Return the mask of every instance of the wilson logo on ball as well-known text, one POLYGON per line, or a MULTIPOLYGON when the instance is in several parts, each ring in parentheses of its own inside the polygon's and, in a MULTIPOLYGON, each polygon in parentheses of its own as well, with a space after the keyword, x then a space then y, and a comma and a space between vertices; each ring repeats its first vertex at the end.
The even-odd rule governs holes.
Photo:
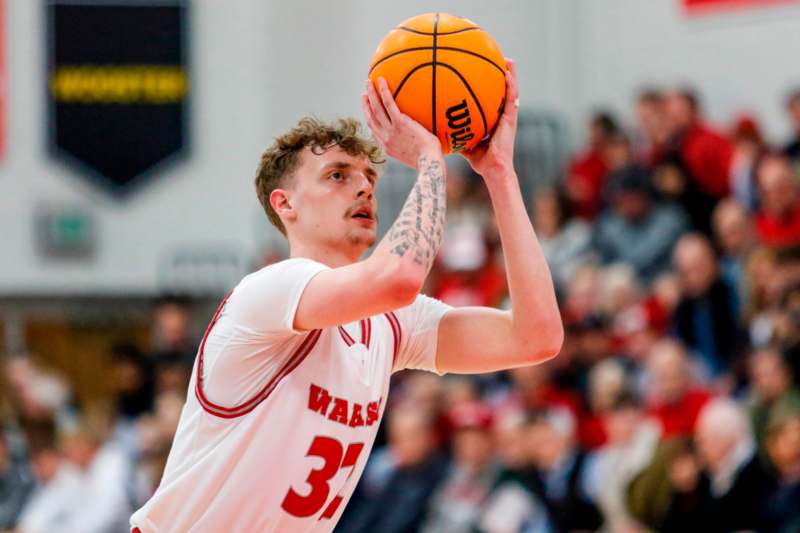
POLYGON ((447 126, 450 131, 449 135, 451 150, 454 152, 458 152, 464 149, 469 141, 475 137, 469 126, 472 122, 466 100, 463 100, 459 103, 446 109, 447 126))

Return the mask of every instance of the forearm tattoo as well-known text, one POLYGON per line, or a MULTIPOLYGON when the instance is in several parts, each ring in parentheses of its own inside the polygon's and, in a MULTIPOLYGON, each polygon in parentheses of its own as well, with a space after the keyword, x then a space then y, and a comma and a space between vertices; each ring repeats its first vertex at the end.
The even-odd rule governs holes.
POLYGON ((445 175, 441 160, 421 156, 418 163, 419 176, 400 213, 387 235, 391 253, 401 257, 411 253, 415 262, 429 269, 437 253, 442 240, 446 209, 445 175))

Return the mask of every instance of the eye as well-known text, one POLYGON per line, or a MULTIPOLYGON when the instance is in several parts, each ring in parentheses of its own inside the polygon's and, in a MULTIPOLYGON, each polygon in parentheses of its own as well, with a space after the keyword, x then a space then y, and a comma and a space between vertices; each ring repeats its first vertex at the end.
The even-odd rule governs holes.
POLYGON ((339 181, 343 180, 345 176, 344 176, 343 172, 339 171, 335 171, 331 173, 329 177, 335 181, 339 181))

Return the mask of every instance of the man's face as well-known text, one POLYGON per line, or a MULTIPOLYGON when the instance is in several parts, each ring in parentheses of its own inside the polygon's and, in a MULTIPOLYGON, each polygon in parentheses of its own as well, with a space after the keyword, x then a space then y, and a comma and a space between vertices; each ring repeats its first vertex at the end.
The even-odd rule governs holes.
POLYGON ((679 132, 689 127, 695 119, 694 112, 688 99, 683 95, 678 92, 672 92, 667 95, 666 102, 666 108, 668 120, 673 133, 679 132))
POLYGON ((695 433, 695 440, 698 452, 700 457, 707 468, 712 474, 717 472, 733 450, 737 443, 736 438, 726 435, 722 435, 712 427, 706 427, 699 425, 695 433))
POLYGON ((406 467, 420 464, 435 452, 436 440, 432 427, 423 415, 410 408, 401 406, 398 411, 393 411, 392 415, 388 421, 388 436, 389 446, 392 456, 400 467, 406 467))
POLYGON ((294 172, 285 190, 290 208, 284 220, 290 239, 297 239, 305 243, 314 243, 329 247, 349 246, 360 248, 359 255, 375 242, 376 237, 377 219, 377 205, 374 193, 378 175, 367 157, 350 155, 336 146, 326 149, 312 149, 307 147, 300 153, 300 165, 294 172))
POLYGON ((453 454, 455 462, 461 467, 476 471, 482 469, 491 459, 493 450, 491 434, 487 430, 476 428, 467 428, 456 431, 453 436, 453 454))
POLYGON ((661 142, 662 131, 664 126, 664 109, 663 105, 655 102, 641 101, 637 104, 636 113, 640 127, 644 132, 650 142, 661 142))
POLYGON ((654 354, 649 364, 654 390, 660 401, 669 404, 677 402, 684 396, 690 387, 690 378, 686 363, 682 356, 668 348, 660 348, 661 351, 654 354))
POLYGON ((800 460, 800 416, 796 416, 784 423, 782 427, 769 437, 767 443, 767 448, 770 458, 774 464, 781 473, 790 472, 795 469, 800 460))
POLYGON ((618 192, 613 203, 614 208, 618 215, 630 222, 634 222, 642 218, 648 212, 649 202, 645 193, 638 191, 631 190, 618 192))
POLYGON ((684 294, 690 297, 698 297, 703 295, 711 286, 716 278, 717 270, 716 260, 710 247, 706 244, 695 240, 679 243, 674 254, 674 260, 681 283, 684 294))
POLYGON ((753 357, 750 366, 750 371, 751 381, 754 388, 762 398, 768 401, 772 401, 778 398, 790 385, 788 373, 781 361, 780 354, 770 350, 764 350, 753 357))
POLYGON ((724 206, 722 210, 718 209, 714 216, 714 230, 718 241, 726 253, 733 255, 741 253, 747 244, 749 235, 749 220, 744 209, 737 205, 724 206))
POLYGON ((759 182, 762 198, 763 210, 775 217, 782 217, 793 209, 798 195, 793 170, 788 161, 780 158, 771 158, 763 162, 759 170, 759 182))

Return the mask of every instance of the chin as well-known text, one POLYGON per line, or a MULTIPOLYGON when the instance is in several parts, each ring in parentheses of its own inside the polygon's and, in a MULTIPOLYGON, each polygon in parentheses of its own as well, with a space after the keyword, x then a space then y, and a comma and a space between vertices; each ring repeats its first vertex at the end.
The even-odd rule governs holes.
POLYGON ((372 230, 363 230, 361 231, 354 231, 348 232, 345 239, 349 244, 362 246, 366 249, 373 245, 376 240, 376 233, 372 230))

